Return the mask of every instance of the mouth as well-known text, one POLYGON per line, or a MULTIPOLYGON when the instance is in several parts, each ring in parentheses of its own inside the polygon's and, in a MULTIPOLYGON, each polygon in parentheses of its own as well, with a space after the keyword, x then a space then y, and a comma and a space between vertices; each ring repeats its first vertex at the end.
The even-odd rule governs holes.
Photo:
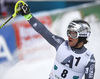
POLYGON ((69 42, 71 42, 73 41, 69 39, 69 42))

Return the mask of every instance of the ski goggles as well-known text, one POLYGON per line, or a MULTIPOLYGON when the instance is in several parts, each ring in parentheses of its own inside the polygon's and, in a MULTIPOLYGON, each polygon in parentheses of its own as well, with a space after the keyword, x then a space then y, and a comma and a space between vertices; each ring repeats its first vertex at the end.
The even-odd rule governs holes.
POLYGON ((72 31, 68 30, 67 32, 67 36, 69 36, 74 39, 77 39, 78 37, 78 33, 76 31, 72 31))

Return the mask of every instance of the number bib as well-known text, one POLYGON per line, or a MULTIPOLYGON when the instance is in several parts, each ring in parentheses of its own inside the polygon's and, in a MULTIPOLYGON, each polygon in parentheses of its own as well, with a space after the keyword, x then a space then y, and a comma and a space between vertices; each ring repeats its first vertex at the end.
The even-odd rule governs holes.
POLYGON ((56 58, 54 64, 54 68, 53 66, 52 70, 50 74, 50 78, 53 79, 81 79, 84 74, 84 73, 85 69, 84 71, 86 65, 87 65, 88 62, 91 55, 92 54, 88 51, 85 52, 81 54, 77 54, 73 52, 69 46, 67 46, 65 42, 62 44, 61 45, 57 51, 56 58))
POLYGON ((53 79, 81 79, 84 73, 79 73, 71 70, 71 69, 64 66, 60 64, 56 61, 55 60, 55 64, 50 74, 50 78, 53 79))

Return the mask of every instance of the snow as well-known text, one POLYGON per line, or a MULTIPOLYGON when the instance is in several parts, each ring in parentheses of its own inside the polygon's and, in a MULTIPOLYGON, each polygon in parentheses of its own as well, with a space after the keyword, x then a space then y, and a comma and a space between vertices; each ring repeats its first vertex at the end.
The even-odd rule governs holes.
MULTIPOLYGON (((36 44, 35 46, 37 49, 33 50, 36 52, 32 53, 30 52, 26 53, 24 48, 24 54, 23 55, 24 59, 19 61, 18 63, 12 65, 11 63, 1 64, 2 67, 0 67, 1 72, 0 73, 0 79, 34 79, 32 78, 37 79, 47 79, 49 78, 49 74, 52 68, 54 60, 55 55, 54 51, 55 53, 55 49, 50 45, 46 42, 44 42, 45 44, 44 46, 42 42, 42 44, 38 44, 38 48, 37 48, 36 44), (39 49, 41 50, 36 50, 39 49)), ((23 49, 21 50, 22 52, 23 50, 23 49)), ((31 50, 32 52, 32 49, 31 50)), ((18 51, 17 52, 18 54, 18 51)))
POLYGON ((3 78, 4 79, 9 79, 7 78, 12 79, 48 79, 49 77, 49 73, 51 69, 52 63, 53 60, 51 59, 46 59, 44 60, 40 60, 33 62, 29 63, 28 61, 22 61, 18 63, 13 67, 9 70, 3 78))

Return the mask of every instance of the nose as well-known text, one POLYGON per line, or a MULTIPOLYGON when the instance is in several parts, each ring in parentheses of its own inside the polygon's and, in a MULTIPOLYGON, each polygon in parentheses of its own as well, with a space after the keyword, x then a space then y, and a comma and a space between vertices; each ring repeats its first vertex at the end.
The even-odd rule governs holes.
POLYGON ((72 39, 69 35, 68 38, 68 39, 72 39))

